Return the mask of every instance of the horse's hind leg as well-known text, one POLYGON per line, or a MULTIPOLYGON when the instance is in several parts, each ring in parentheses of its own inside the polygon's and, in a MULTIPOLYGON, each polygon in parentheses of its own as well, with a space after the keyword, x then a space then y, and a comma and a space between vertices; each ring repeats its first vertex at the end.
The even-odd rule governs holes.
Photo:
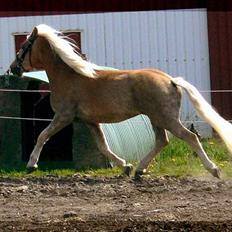
POLYGON ((124 173, 129 176, 133 168, 134 167, 130 164, 126 164, 126 160, 122 159, 115 154, 111 151, 108 145, 100 124, 87 124, 87 125, 89 128, 96 141, 98 148, 102 153, 103 154, 112 161, 118 166, 122 167, 124 169, 124 173))
POLYGON ((175 121, 172 123, 168 125, 172 128, 168 128, 172 134, 185 141, 189 144, 198 155, 202 162, 205 168, 214 176, 218 178, 220 178, 220 171, 218 167, 210 160, 203 148, 197 136, 182 125, 180 121, 175 121))
POLYGON ((168 143, 169 142, 166 130, 161 128, 156 127, 155 129, 155 133, 156 139, 155 147, 152 151, 148 153, 148 155, 143 158, 140 162, 136 170, 135 174, 135 178, 138 178, 145 173, 149 164, 152 160, 168 143))
POLYGON ((56 114, 53 119, 51 123, 42 131, 38 137, 37 142, 30 156, 30 159, 27 165, 27 168, 33 170, 37 168, 37 162, 38 162, 41 151, 44 145, 49 139, 52 136, 69 124, 72 122, 73 118, 71 115, 70 117, 64 116, 59 116, 56 114))

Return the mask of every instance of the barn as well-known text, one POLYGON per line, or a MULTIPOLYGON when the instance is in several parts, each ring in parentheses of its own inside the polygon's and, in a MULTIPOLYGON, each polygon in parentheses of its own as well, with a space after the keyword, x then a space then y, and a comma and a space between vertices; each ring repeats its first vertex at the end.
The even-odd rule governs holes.
MULTIPOLYGON (((12 1, 6 4, 0 14, 0 75, 3 75, 8 68, 22 42, 31 31, 33 26, 43 23, 47 24, 68 35, 77 42, 82 54, 96 64, 121 69, 134 69, 152 67, 160 69, 174 76, 182 76, 201 90, 204 97, 228 120, 232 119, 232 110, 230 106, 231 91, 232 79, 230 55, 232 51, 232 47, 229 43, 231 35, 232 13, 226 10, 229 6, 227 1, 221 1, 219 6, 209 1, 153 0, 133 1, 113 0, 109 1, 103 0, 94 2, 90 0, 68 1, 47 1, 43 3, 37 1, 27 0, 23 6, 19 4, 16 11, 12 5, 12 1)), ((16 121, 2 118, 6 116, 15 116, 25 118, 30 118, 34 117, 47 119, 52 117, 53 112, 49 109, 48 96, 42 96, 44 100, 40 103, 41 93, 12 93, 0 92, 1 100, 0 118, 1 148, 0 163, 9 165, 26 161, 32 148, 39 131, 47 125, 47 121, 16 121), (12 154, 20 154, 16 159, 12 159, 12 154)), ((78 124, 64 129, 50 145, 54 149, 61 142, 66 144, 56 149, 66 155, 60 159, 67 161, 75 159, 76 163, 87 166, 91 163, 97 164, 99 159, 101 164, 107 162, 98 154, 93 159, 91 153, 98 153, 93 141, 84 125, 78 124), (78 150, 78 155, 73 155, 73 151, 78 150), (88 157, 86 162, 83 157, 88 157)), ((183 99, 182 119, 187 125, 193 123, 195 127, 202 135, 207 137, 212 135, 212 131, 196 114, 186 97, 183 99)), ((47 89, 48 85, 39 81, 12 79, 5 77, 0 80, 1 88, 32 90, 47 89)), ((109 130, 105 129, 109 142, 114 146, 117 135, 110 135, 109 130)), ((128 130, 123 131, 119 125, 120 142, 128 134, 128 130)), ((51 152, 48 147, 42 156, 52 159, 51 152)), ((120 146, 113 148, 117 152, 120 146)))

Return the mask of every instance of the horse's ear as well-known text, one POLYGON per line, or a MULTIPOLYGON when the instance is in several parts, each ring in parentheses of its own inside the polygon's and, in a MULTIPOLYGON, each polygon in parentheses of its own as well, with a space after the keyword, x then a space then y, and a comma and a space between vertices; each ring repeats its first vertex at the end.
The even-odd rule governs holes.
POLYGON ((31 36, 35 38, 38 34, 38 29, 35 27, 34 27, 32 32, 31 35, 31 36))

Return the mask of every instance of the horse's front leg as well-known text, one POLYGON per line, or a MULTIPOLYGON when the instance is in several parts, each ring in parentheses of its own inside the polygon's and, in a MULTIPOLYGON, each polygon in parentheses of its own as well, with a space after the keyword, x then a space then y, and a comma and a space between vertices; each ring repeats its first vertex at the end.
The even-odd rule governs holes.
POLYGON ((101 152, 104 155, 112 161, 118 166, 123 168, 124 174, 128 175, 129 176, 131 174, 133 167, 131 164, 127 164, 125 160, 119 157, 111 151, 108 145, 100 124, 87 124, 87 125, 89 128, 96 141, 98 148, 101 152))
POLYGON ((65 127, 71 123, 73 119, 73 117, 69 116, 61 116, 57 114, 56 113, 51 123, 42 131, 38 137, 37 142, 30 156, 30 159, 27 165, 27 168, 32 169, 32 170, 37 168, 39 166, 37 165, 41 151, 44 145, 50 138, 52 136, 65 127))

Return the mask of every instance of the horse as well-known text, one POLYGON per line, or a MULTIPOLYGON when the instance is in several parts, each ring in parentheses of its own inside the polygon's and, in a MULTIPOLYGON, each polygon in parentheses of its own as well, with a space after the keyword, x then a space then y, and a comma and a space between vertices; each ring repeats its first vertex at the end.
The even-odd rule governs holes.
POLYGON ((203 148, 197 136, 183 125, 180 120, 180 112, 181 100, 183 91, 186 91, 198 114, 210 124, 221 137, 227 146, 230 153, 232 153, 232 125, 220 116, 192 84, 180 77, 175 78, 164 72, 157 69, 119 70, 103 70, 100 66, 83 59, 80 54, 75 51, 76 45, 60 32, 49 26, 44 24, 35 26, 17 54, 15 59, 10 66, 10 72, 20 77, 24 71, 41 70, 45 70, 49 80, 51 93, 50 98, 50 103, 52 108, 55 113, 54 117, 50 124, 40 134, 27 164, 27 168, 35 170, 38 166, 39 157, 43 146, 49 138, 76 119, 85 122, 95 139, 99 150, 110 160, 121 168, 125 174, 130 175, 133 169, 132 165, 112 152, 108 145, 100 124, 103 123, 112 123, 119 122, 140 114, 148 115, 156 135, 155 147, 140 161, 134 173, 135 177, 140 177, 145 174, 151 161, 169 142, 167 131, 171 132, 175 136, 187 142, 200 158, 205 168, 215 177, 220 178, 220 170, 215 163, 210 160, 203 148))

